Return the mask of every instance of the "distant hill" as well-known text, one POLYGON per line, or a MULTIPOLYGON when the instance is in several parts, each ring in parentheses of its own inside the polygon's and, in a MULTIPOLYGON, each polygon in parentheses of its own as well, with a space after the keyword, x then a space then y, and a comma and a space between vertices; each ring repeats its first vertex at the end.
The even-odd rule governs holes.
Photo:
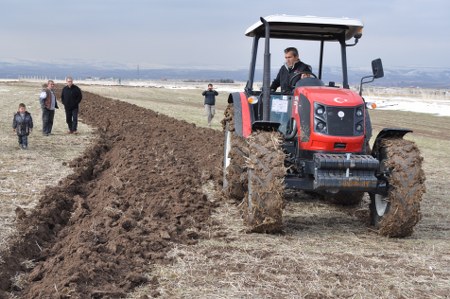
MULTIPOLYGON (((78 80, 92 78, 101 79, 109 78, 124 79, 161 80, 161 79, 219 81, 221 80, 232 81, 247 81, 248 70, 244 69, 231 70, 187 68, 171 68, 133 69, 115 65, 101 65, 79 64, 66 65, 62 64, 41 63, 29 62, 0 62, 0 78, 7 79, 16 79, 24 77, 29 78, 41 78, 62 79, 69 74, 78 80)), ((385 77, 374 82, 373 85, 385 86, 406 87, 445 88, 450 88, 450 68, 392 68, 384 66, 385 77)), ((354 68, 349 68, 349 82, 353 85, 359 84, 361 77, 372 74, 370 69, 354 68)), ((324 81, 340 81, 340 68, 324 68, 324 81)), ((257 81, 262 79, 262 71, 258 70, 255 77, 257 81)), ((272 76, 275 76, 278 69, 278 67, 273 70, 272 76)))

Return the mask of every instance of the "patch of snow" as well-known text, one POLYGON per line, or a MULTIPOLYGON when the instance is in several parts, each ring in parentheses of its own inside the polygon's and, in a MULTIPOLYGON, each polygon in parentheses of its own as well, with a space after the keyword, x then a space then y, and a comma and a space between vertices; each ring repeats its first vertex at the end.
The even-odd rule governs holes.
POLYGON ((422 113, 427 113, 434 114, 440 116, 450 116, 450 99, 440 98, 431 99, 429 98, 403 97, 375 96, 365 97, 367 103, 371 104, 375 104, 375 109, 384 110, 394 110, 415 112, 422 113))

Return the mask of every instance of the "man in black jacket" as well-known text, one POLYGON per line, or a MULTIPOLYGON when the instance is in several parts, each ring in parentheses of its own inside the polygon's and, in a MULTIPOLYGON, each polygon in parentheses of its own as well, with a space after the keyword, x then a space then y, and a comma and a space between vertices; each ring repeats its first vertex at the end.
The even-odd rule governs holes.
POLYGON ((298 51, 295 47, 289 47, 284 50, 286 63, 281 67, 277 76, 273 81, 270 87, 271 90, 274 91, 281 86, 281 93, 292 93, 292 88, 291 84, 293 84, 296 82, 290 82, 294 76, 298 76, 297 80, 310 76, 306 73, 312 73, 312 67, 300 61, 298 51))
POLYGON ((77 130, 78 120, 79 104, 82 99, 82 93, 79 87, 73 84, 73 77, 67 77, 66 80, 67 85, 63 88, 61 96, 61 100, 65 108, 66 118, 66 122, 69 129, 68 134, 78 134, 77 130))
POLYGON ((211 122, 214 116, 215 112, 215 98, 218 94, 218 92, 217 91, 213 89, 213 85, 212 84, 208 84, 208 89, 204 91, 203 91, 202 95, 205 97, 204 102, 205 110, 207 117, 208 123, 208 127, 211 127, 211 122))

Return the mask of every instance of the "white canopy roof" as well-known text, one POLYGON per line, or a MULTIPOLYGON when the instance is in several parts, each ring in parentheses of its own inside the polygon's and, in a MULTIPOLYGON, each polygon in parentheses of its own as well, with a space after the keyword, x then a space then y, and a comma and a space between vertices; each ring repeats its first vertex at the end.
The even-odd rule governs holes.
MULTIPOLYGON (((327 17, 305 16, 278 15, 271 15, 263 18, 270 24, 270 38, 293 39, 320 40, 337 41, 339 36, 345 35, 345 40, 351 39, 358 33, 362 33, 363 24, 360 20, 347 18, 335 18, 327 17)), ((262 22, 258 21, 246 30, 245 35, 252 37, 256 36, 263 37, 265 36, 265 28, 262 22)))

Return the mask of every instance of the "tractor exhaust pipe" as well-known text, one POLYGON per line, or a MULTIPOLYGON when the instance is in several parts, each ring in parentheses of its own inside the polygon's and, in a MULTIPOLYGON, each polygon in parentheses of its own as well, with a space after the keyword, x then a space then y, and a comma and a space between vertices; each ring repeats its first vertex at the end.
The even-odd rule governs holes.
POLYGON ((263 121, 268 122, 270 119, 270 55, 271 57, 270 50, 270 31, 269 24, 263 17, 259 18, 265 27, 265 50, 264 55, 263 78, 263 94, 262 98, 263 106, 263 121))

